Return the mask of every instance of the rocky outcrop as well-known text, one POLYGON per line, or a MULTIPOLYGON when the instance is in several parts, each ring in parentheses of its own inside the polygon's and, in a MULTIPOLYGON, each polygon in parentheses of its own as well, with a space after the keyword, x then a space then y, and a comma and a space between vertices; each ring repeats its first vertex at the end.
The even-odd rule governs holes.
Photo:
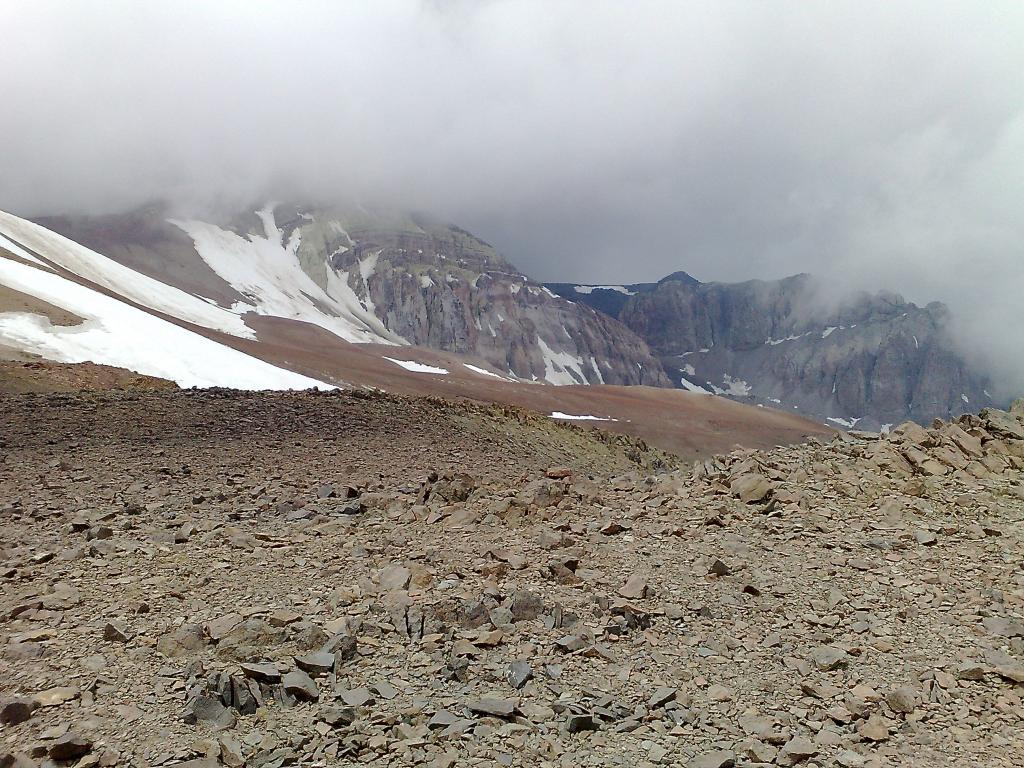
POLYGON ((480 357, 498 369, 521 378, 559 384, 629 384, 670 385, 660 366, 641 339, 610 317, 584 305, 565 300, 518 271, 485 242, 457 227, 421 215, 399 216, 334 210, 299 214, 282 222, 286 233, 297 228, 301 238, 298 254, 304 270, 326 286, 331 271, 342 277, 391 332, 412 344, 480 357))
POLYGON ((724 395, 749 403, 792 410, 844 427, 877 428, 909 419, 925 423, 936 417, 947 418, 991 403, 987 376, 972 369, 956 350, 949 335, 949 311, 937 302, 921 308, 892 293, 859 294, 838 302, 824 301, 822 287, 812 276, 800 275, 777 281, 752 281, 736 284, 700 283, 684 273, 676 273, 656 284, 604 287, 551 286, 564 295, 606 309, 617 306, 613 315, 648 342, 677 386, 724 395))

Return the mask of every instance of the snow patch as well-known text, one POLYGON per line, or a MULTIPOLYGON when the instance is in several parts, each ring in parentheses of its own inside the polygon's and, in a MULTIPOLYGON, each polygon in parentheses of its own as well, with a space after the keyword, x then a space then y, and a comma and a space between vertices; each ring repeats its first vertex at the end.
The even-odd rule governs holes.
POLYGON ((691 364, 685 364, 682 369, 685 374, 689 376, 695 376, 696 374, 694 366, 691 364))
POLYGON ((71 240, 29 221, 0 211, 0 234, 24 249, 30 249, 62 268, 135 303, 194 324, 243 338, 254 339, 256 334, 244 322, 239 313, 208 303, 197 297, 128 268, 71 240))
POLYGON ((64 309, 85 320, 77 326, 55 326, 43 315, 18 312, 0 314, 0 341, 17 349, 37 354, 46 359, 69 363, 96 362, 171 380, 183 387, 227 387, 241 389, 304 389, 314 387, 334 388, 319 381, 275 366, 184 328, 113 297, 74 282, 60 275, 0 258, 0 283, 64 309))
POLYGON ((594 290, 600 290, 615 291, 627 296, 632 296, 637 294, 621 285, 591 285, 587 286, 581 285, 575 285, 574 291, 580 294, 587 295, 592 294, 594 290))
POLYGON ((384 359, 389 361, 403 368, 412 372, 443 375, 450 373, 447 369, 433 366, 412 361, 401 360, 385 356, 384 359))
POLYGON ((710 391, 696 384, 689 381, 685 378, 681 378, 680 381, 682 387, 687 390, 693 392, 707 394, 712 394, 710 391))
POLYGON ((544 379, 553 385, 567 385, 586 384, 587 380, 582 371, 583 360, 566 352, 556 352, 549 347, 539 335, 538 338, 538 345, 543 356, 545 367, 544 379))
POLYGON ((862 420, 862 417, 845 419, 838 417, 826 417, 826 421, 832 422, 848 429, 853 429, 858 422, 862 420))
POLYGON ((463 366, 469 370, 475 373, 486 376, 496 378, 503 381, 509 381, 505 377, 488 370, 467 363, 463 363, 463 366))
MULTIPOLYGON (((300 266, 296 256, 300 240, 300 230, 295 230, 286 244, 274 220, 273 207, 269 205, 256 213, 263 223, 265 238, 255 234, 245 237, 201 221, 168 220, 193 238, 197 252, 212 269, 251 303, 236 303, 231 310, 238 313, 253 311, 266 315, 303 321, 323 328, 351 343, 404 344, 405 340, 388 330, 372 311, 372 304, 360 299, 344 279, 328 263, 326 291, 313 281, 300 266)), ((371 256, 359 262, 360 275, 371 275, 377 259, 371 256)))
POLYGON ((553 411, 549 416, 549 418, 568 420, 610 421, 616 421, 618 420, 608 417, 601 417, 590 415, 574 415, 568 414, 558 411, 553 411))
POLYGON ((751 388, 749 384, 741 379, 734 379, 728 374, 724 374, 723 379, 723 386, 722 388, 711 385, 715 394, 736 397, 749 397, 751 394, 751 388))

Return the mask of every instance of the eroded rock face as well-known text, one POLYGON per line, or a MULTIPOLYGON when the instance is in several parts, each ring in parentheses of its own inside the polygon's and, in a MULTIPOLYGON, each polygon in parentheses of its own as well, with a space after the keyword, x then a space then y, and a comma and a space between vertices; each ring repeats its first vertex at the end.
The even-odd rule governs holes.
POLYGON ((527 278, 486 243, 458 227, 419 216, 369 214, 338 210, 297 213, 289 222, 283 206, 277 210, 285 232, 298 230, 302 239, 298 253, 302 266, 315 281, 343 278, 368 309, 372 310, 389 330, 410 343, 453 352, 474 355, 518 377, 558 384, 645 384, 664 387, 670 384, 643 340, 611 318, 586 306, 562 299, 542 285, 527 278))
POLYGON ((892 293, 858 294, 837 305, 821 298, 824 287, 809 275, 800 275, 776 281, 752 281, 734 284, 700 283, 684 273, 676 273, 658 283, 578 290, 573 285, 551 285, 558 293, 611 313, 650 345, 676 386, 707 391, 749 403, 781 408, 828 421, 834 426, 874 429, 910 419, 922 423, 948 418, 992 404, 987 391, 994 391, 985 374, 972 369, 955 349, 948 333, 949 311, 937 302, 921 308, 892 293))

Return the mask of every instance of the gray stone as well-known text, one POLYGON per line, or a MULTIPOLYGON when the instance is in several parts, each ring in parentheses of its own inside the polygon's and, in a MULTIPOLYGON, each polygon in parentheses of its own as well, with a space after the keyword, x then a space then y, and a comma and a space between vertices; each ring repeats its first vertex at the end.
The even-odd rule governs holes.
POLYGON ((69 731, 55 740, 49 745, 47 753, 50 758, 57 761, 69 761, 84 756, 92 750, 92 741, 86 737, 73 731, 69 731))
POLYGON ((240 663, 241 670, 245 676, 264 683, 276 683, 281 681, 281 675, 276 665, 272 663, 262 662, 254 663, 240 663))
POLYGON ((509 699, 484 697, 483 698, 467 702, 467 707, 474 713, 504 718, 509 718, 514 714, 518 704, 518 700, 509 699))
POLYGON ((312 675, 322 675, 330 673, 334 669, 335 657, 334 653, 330 653, 325 651, 318 651, 294 657, 295 662, 299 669, 312 675))
POLYGON ((533 677, 533 671, 529 663, 522 658, 511 663, 506 671, 506 679, 513 688, 520 689, 533 677))
POLYGON ((736 758, 735 753, 727 750, 716 750, 716 751, 704 753, 696 756, 687 764, 688 768, 733 768, 736 763, 736 758))
POLYGON ((293 670, 284 675, 282 679, 282 686, 286 692, 301 701, 315 701, 319 699, 320 693, 319 688, 309 675, 300 670, 293 670))

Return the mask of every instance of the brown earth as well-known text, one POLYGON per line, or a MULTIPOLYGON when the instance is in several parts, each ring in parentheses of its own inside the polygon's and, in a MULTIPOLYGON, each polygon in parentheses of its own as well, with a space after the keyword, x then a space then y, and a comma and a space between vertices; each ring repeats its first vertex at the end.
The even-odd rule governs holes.
POLYGON ((82 318, 66 310, 34 297, 0 284, 0 313, 7 312, 22 312, 42 315, 50 320, 51 324, 63 326, 73 326, 84 322, 82 318))
POLYGON ((173 382, 155 377, 141 375, 125 369, 91 363, 69 364, 38 360, 23 360, 5 361, 2 348, 0 348, 0 393, 9 394, 55 392, 69 392, 81 390, 135 389, 149 390, 156 389, 177 389, 173 382))

